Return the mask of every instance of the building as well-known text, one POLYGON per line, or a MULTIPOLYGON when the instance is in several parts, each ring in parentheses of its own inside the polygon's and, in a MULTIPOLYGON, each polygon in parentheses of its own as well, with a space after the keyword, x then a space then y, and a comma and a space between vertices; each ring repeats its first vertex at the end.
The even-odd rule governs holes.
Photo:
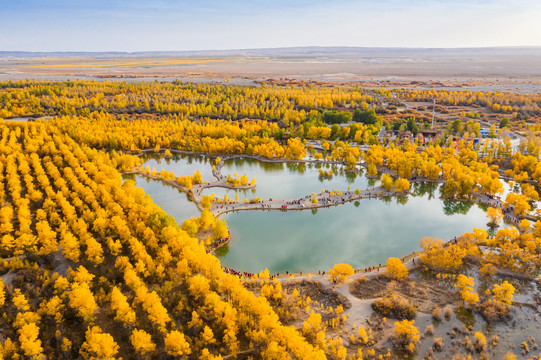
POLYGON ((433 139, 437 137, 439 133, 439 131, 435 129, 422 129, 420 132, 424 138, 428 138, 433 139))
POLYGON ((490 131, 490 129, 486 128, 481 128, 480 131, 479 135, 483 138, 487 138, 490 131))

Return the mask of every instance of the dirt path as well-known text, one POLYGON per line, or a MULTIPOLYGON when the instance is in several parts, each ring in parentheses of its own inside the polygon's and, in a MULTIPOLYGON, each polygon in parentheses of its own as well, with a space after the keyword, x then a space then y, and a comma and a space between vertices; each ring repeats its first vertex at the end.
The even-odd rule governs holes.
MULTIPOLYGON (((370 304, 377 298, 369 299, 359 299, 350 292, 350 286, 353 282, 362 277, 369 279, 385 274, 386 267, 382 266, 381 268, 370 271, 357 271, 352 275, 348 277, 346 282, 342 284, 335 284, 330 281, 328 274, 323 275, 311 273, 305 274, 293 274, 292 278, 287 275, 282 275, 277 277, 278 281, 285 283, 305 280, 318 282, 326 289, 331 289, 343 296, 349 301, 351 306, 345 310, 343 314, 348 316, 345 329, 350 330, 354 328, 353 325, 355 324, 357 328, 364 325, 373 312, 370 304)), ((419 253, 414 253, 404 258, 404 265, 410 270, 417 266, 419 259, 419 253)))
POLYGON ((387 191, 379 187, 369 190, 362 190, 358 195, 353 191, 344 191, 339 195, 330 191, 326 190, 313 196, 311 195, 296 199, 277 199, 261 200, 255 203, 247 203, 240 201, 229 201, 226 203, 213 203, 210 209, 214 216, 218 216, 226 212, 245 210, 303 210, 323 208, 347 203, 355 200, 370 199, 400 195, 405 195, 408 193, 397 193, 393 191, 387 191), (316 203, 311 199, 317 199, 316 203))
POLYGON ((335 291, 349 300, 351 307, 345 310, 344 314, 348 316, 346 323, 346 329, 353 329, 355 324, 357 328, 363 326, 368 318, 370 317, 373 311, 371 305, 374 299, 360 299, 351 294, 350 290, 350 286, 351 282, 347 282, 339 286, 335 286, 334 289, 335 291))

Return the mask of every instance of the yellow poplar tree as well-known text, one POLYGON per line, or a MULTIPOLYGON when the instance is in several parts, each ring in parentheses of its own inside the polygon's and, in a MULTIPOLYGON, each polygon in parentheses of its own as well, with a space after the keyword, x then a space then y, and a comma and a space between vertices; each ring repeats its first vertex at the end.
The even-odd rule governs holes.
POLYGON ((405 320, 395 322, 395 332, 394 337, 398 344, 404 348, 407 352, 414 353, 416 344, 420 341, 420 335, 418 330, 414 324, 416 322, 413 320, 405 320))
POLYGON ((490 223, 491 223, 497 226, 501 221, 503 218, 503 214, 501 210, 497 208, 490 207, 487 209, 486 216, 490 219, 490 223))
POLYGON ((400 259, 394 257, 390 257, 387 262, 386 265, 386 274, 390 277, 399 280, 405 279, 408 275, 409 273, 407 267, 402 263, 400 259))
POLYGON ((457 286, 460 290, 460 293, 465 303, 470 307, 475 306, 479 301, 479 297, 477 293, 473 291, 474 285, 474 280, 472 277, 468 277, 462 274, 460 274, 457 279, 457 286))
POLYGON ((339 263, 340 264, 335 264, 329 271, 330 277, 330 281, 335 281, 339 283, 342 283, 346 281, 348 276, 353 275, 354 273, 354 269, 349 264, 339 263))
POLYGON ((131 343, 137 352, 144 356, 145 356, 154 351, 156 347, 155 343, 151 340, 151 335, 142 330, 134 329, 130 338, 131 343))
POLYGON ((386 173, 384 173, 381 178, 381 187, 388 191, 389 191, 392 189, 393 185, 393 181, 391 176, 386 173))
POLYGON ((86 330, 86 341, 81 345, 80 353, 84 360, 92 360, 115 359, 115 356, 118 352, 119 347, 118 346, 111 335, 107 333, 103 333, 101 329, 97 326, 95 326, 86 330))
POLYGON ((394 187, 395 185, 395 191, 397 192, 401 192, 409 190, 411 186, 410 182, 407 179, 403 178, 398 178, 395 182, 394 187))
POLYGON ((175 356, 190 355, 191 351, 190 347, 184 336, 181 332, 175 330, 167 334, 165 338, 165 349, 167 354, 175 356))
POLYGON ((512 302, 515 289, 508 281, 504 281, 501 285, 495 284, 492 290, 493 297, 494 301, 498 302, 507 306, 510 306, 512 302))

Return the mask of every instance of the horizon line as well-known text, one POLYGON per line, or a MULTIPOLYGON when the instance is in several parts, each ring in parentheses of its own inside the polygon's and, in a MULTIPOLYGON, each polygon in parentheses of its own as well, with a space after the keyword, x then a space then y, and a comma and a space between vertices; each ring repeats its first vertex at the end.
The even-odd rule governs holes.
POLYGON ((0 53, 67 53, 86 53, 90 54, 109 53, 127 54, 150 53, 176 53, 205 52, 236 51, 256 51, 271 50, 316 49, 368 49, 391 50, 463 50, 486 49, 530 49, 541 48, 541 45, 511 45, 489 46, 475 46, 453 47, 418 47, 396 46, 336 46, 314 45, 307 45, 305 46, 264 47, 262 48, 239 48, 217 49, 182 50, 147 50, 125 51, 88 50, 57 50, 43 51, 21 50, 0 50, 0 53))

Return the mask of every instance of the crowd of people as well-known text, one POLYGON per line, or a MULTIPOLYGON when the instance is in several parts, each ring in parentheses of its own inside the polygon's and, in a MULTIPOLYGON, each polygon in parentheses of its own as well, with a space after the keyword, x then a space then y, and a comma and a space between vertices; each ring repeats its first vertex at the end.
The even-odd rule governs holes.
POLYGON ((249 272, 241 272, 231 268, 222 267, 222 268, 226 273, 239 276, 240 277, 244 276, 247 277, 252 277, 256 274, 249 272))
MULTIPOLYGON (((356 195, 352 192, 348 191, 342 196, 332 196, 332 192, 328 190, 323 190, 322 194, 329 194, 329 196, 322 196, 318 200, 318 206, 324 206, 340 204, 357 199, 375 198, 379 196, 388 196, 392 193, 388 191, 379 191, 379 193, 373 189, 367 193, 356 195)), ((280 208, 286 211, 290 205, 294 208, 314 207, 314 204, 311 204, 312 195, 307 195, 301 198, 285 201, 275 200, 279 203, 273 203, 273 199, 269 198, 268 200, 261 200, 256 203, 250 202, 250 204, 255 205, 256 209, 258 205, 265 209, 280 208)), ((218 209, 229 210, 233 210, 244 209, 247 204, 243 202, 235 201, 228 201, 216 206, 218 209)), ((249 207, 253 208, 254 206, 249 207)))
MULTIPOLYGON (((222 267, 222 268, 226 273, 234 275, 239 276, 239 278, 243 277, 251 278, 255 276, 257 274, 250 272, 243 272, 230 268, 222 267)), ((272 279, 276 278, 280 276, 280 273, 275 273, 277 274, 271 274, 269 275, 271 279, 272 279)), ((288 274, 287 270, 286 272, 286 276, 288 274)), ((302 275, 302 271, 300 274, 302 275)))
POLYGON ((520 220, 516 217, 514 213, 514 209, 511 207, 507 208, 504 208, 503 207, 502 212, 507 221, 511 222, 515 224, 519 224, 520 222, 520 220))
POLYGON ((230 233, 228 230, 228 236, 225 238, 219 239, 214 241, 211 246, 210 246, 206 249, 206 253, 209 253, 215 250, 225 244, 229 242, 230 238, 230 233))
MULTIPOLYGON (((240 277, 245 277, 250 278, 254 277, 255 273, 238 271, 232 268, 221 267, 226 273, 239 276, 240 277)), ((377 267, 376 265, 360 269, 362 268, 355 269, 355 273, 362 272, 371 272, 375 271, 379 272, 382 265, 380 263, 377 267)), ((269 275, 271 279, 280 277, 280 272, 273 274, 269 275)), ((318 275, 325 276, 327 271, 322 271, 318 271, 318 275)), ((288 276, 292 276, 294 274, 287 271, 282 275, 288 276)), ((303 275, 303 271, 299 271, 299 276, 303 275)), ((401 260, 405 262, 405 258, 401 260)), ((415 260, 413 260, 413 264, 415 264, 415 260)))

